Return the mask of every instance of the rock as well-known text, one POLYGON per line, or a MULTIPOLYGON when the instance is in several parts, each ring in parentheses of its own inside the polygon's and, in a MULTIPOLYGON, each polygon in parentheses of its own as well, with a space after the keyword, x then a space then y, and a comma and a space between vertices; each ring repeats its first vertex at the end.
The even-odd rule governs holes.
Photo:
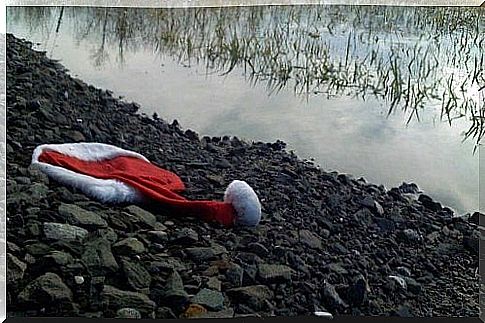
POLYGON ((442 208, 441 204, 438 202, 434 202, 431 197, 428 196, 424 194, 421 194, 418 199, 424 207, 434 212, 437 212, 441 210, 442 208))
POLYGON ((323 288, 322 295, 322 297, 325 303, 326 307, 333 310, 337 310, 341 311, 349 306, 343 301, 333 285, 326 283, 323 288))
POLYGON ((250 243, 248 246, 248 250, 252 251, 255 254, 261 257, 265 257, 269 254, 269 250, 263 245, 260 243, 250 243))
POLYGON ((140 225, 143 228, 153 229, 154 228, 157 221, 156 217, 151 213, 137 206, 133 205, 126 207, 127 212, 132 215, 131 219, 133 223, 140 225))
POLYGON ((119 309, 116 313, 116 318, 139 319, 141 319, 142 318, 141 313, 137 310, 133 308, 121 308, 123 309, 119 309))
POLYGON ((226 270, 225 275, 227 281, 230 285, 232 287, 238 287, 242 286, 242 283, 244 271, 240 266, 234 263, 226 270))
POLYGON ((18 302, 30 308, 45 308, 49 309, 48 312, 60 310, 61 312, 65 311, 69 311, 73 309, 73 295, 71 291, 57 274, 48 272, 29 283, 25 288, 18 296, 18 302))
POLYGON ((119 268, 118 264, 112 253, 111 249, 110 244, 107 240, 101 238, 96 240, 90 241, 86 244, 85 250, 81 257, 83 261, 87 267, 90 273, 94 275, 105 275, 111 273, 116 272, 119 268))
POLYGON ((370 289, 366 279, 365 279, 363 275, 358 275, 351 284, 348 289, 347 298, 351 306, 360 306, 367 301, 367 295, 370 289))
POLYGON ((307 230, 300 230, 299 233, 299 237, 301 242, 306 246, 316 249, 322 249, 322 243, 319 237, 307 230))
POLYGON ((263 285, 252 285, 254 286, 249 286, 231 289, 227 291, 227 294, 230 298, 233 303, 240 304, 244 304, 257 311, 265 309, 267 306, 266 302, 270 300, 274 297, 273 293, 267 286, 263 285))
POLYGON ((156 312, 156 318, 159 319, 176 319, 177 317, 170 308, 166 307, 159 307, 156 312))
POLYGON ((291 277, 294 272, 294 270, 287 266, 283 265, 261 264, 258 267, 258 276, 261 281, 265 283, 281 283, 291 281, 291 277))
POLYGON ((199 240, 198 234, 193 229, 187 228, 183 228, 176 230, 173 236, 170 240, 171 244, 186 245, 191 245, 195 243, 199 240))
POLYGON ((149 231, 147 232, 149 239, 150 239, 154 242, 162 244, 166 243, 168 240, 168 236, 167 232, 163 231, 149 231))
POLYGON ((139 254, 145 252, 145 248, 142 242, 135 238, 126 238, 116 243, 112 246, 113 252, 120 255, 131 256, 139 254))
POLYGON ((68 253, 60 251, 55 250, 42 257, 40 261, 43 267, 45 268, 60 267, 64 267, 74 262, 74 258, 68 253))
POLYGON ((9 253, 7 253, 6 262, 8 271, 7 280, 7 285, 10 286, 14 286, 16 285, 23 279, 26 268, 27 270, 27 265, 21 261, 16 257, 9 253))
POLYGON ((66 219, 69 224, 74 225, 79 227, 83 227, 87 229, 104 228, 108 226, 107 222, 101 217, 95 213, 84 209, 76 205, 72 204, 66 204, 62 203, 59 207, 59 214, 66 219))
POLYGON ((182 306, 188 303, 189 299, 189 295, 185 292, 182 279, 176 270, 168 278, 164 289, 162 297, 165 303, 170 304, 171 308, 175 307, 182 306))
POLYGON ((213 290, 220 291, 221 291, 221 281, 216 277, 210 277, 207 281, 206 283, 206 287, 213 290))
POLYGON ((185 252, 190 259, 198 263, 206 262, 215 258, 216 258, 216 254, 212 248, 204 247, 192 247, 194 248, 189 248, 185 249, 185 252))
MULTIPOLYGON (((388 278, 391 283, 391 287, 392 286, 393 286, 393 283, 397 284, 401 289, 406 290, 407 288, 407 284, 405 279, 399 276, 391 275, 388 278)), ((396 288, 392 287, 391 288, 391 290, 396 290, 394 289, 396 288)))
POLYGON ((419 294, 421 293, 423 289, 422 285, 412 278, 408 277, 403 277, 404 281, 405 280, 407 288, 408 291, 414 294, 419 294))
POLYGON ((467 236, 463 237, 463 244, 465 248, 476 254, 480 253, 479 252, 480 242, 480 237, 481 235, 479 230, 473 230, 471 236, 467 236))
POLYGON ((360 200, 360 204, 365 207, 372 211, 374 213, 380 216, 384 214, 384 211, 381 205, 371 197, 369 196, 365 196, 364 198, 360 200))
POLYGON ((175 258, 165 257, 152 262, 150 268, 158 272, 159 271, 181 271, 186 270, 186 266, 181 262, 175 258))
POLYGON ((75 276, 74 279, 75 283, 79 285, 83 284, 85 280, 84 281, 84 277, 80 276, 75 276))
POLYGON ((211 310, 221 310, 224 306, 224 298, 223 293, 205 288, 204 288, 197 293, 193 299, 192 302, 203 306, 211 310))
POLYGON ((411 243, 416 243, 422 241, 422 237, 421 236, 416 230, 412 229, 406 229, 398 232, 398 237, 401 241, 411 243))
POLYGON ((125 260, 121 260, 122 269, 128 285, 135 290, 141 290, 150 286, 151 282, 151 277, 147 270, 138 262, 132 262, 125 260))
POLYGON ((88 235, 88 231, 84 229, 79 227, 66 224, 46 222, 43 228, 44 234, 46 238, 54 240, 73 241, 81 241, 85 239, 88 235))
POLYGON ((109 285, 105 285, 102 291, 101 296, 102 302, 104 307, 109 309, 113 311, 113 312, 123 308, 131 308, 135 309, 141 313, 142 317, 148 318, 152 315, 157 305, 144 294, 135 292, 127 291, 120 290, 114 287, 109 285))

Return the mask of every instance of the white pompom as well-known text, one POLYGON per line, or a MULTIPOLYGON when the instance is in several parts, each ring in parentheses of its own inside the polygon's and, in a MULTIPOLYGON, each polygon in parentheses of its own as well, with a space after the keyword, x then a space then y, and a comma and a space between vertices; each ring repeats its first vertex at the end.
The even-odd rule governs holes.
POLYGON ((257 226, 261 218, 261 204, 254 190, 244 181, 234 180, 226 189, 224 197, 224 202, 232 204, 237 213, 236 218, 236 224, 247 226, 257 226))

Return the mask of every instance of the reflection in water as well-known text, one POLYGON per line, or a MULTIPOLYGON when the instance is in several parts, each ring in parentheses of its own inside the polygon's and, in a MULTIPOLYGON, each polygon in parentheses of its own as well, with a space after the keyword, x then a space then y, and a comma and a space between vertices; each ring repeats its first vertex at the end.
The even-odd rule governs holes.
MULTIPOLYGON (((483 11, 477 8, 417 8, 341 6, 286 6, 268 7, 247 7, 168 9, 84 8, 70 8, 68 12, 75 27, 75 36, 79 41, 89 37, 100 42, 91 59, 99 67, 108 59, 105 49, 106 42, 118 45, 118 62, 123 63, 125 50, 136 51, 143 47, 175 57, 183 64, 204 64, 208 72, 229 73, 237 66, 244 69, 246 77, 253 83, 265 82, 270 94, 290 85, 298 94, 335 96, 337 95, 372 96, 387 100, 390 114, 399 106, 405 111, 408 122, 414 118, 419 121, 421 110, 425 107, 440 105, 440 118, 451 123, 453 119, 466 117, 471 122, 465 137, 474 137, 478 143, 484 132, 483 125, 485 102, 478 97, 485 84, 483 64, 485 40, 483 11)), ((58 27, 65 9, 24 8, 9 11, 9 20, 29 21, 31 28, 49 30, 45 23, 50 18, 59 16, 58 27)))
POLYGON ((483 18, 474 8, 427 8, 295 6, 290 7, 257 7, 166 9, 76 8, 8 8, 8 31, 36 42, 52 57, 59 59, 75 74, 97 86, 110 89, 142 104, 146 113, 156 113, 167 119, 178 118, 185 127, 191 127, 203 134, 218 135, 232 134, 256 140, 284 139, 303 157, 315 157, 324 168, 348 172, 388 186, 398 185, 402 181, 416 181, 423 189, 461 212, 477 209, 477 159, 472 153, 475 142, 468 140, 462 143, 463 131, 478 140, 482 134, 483 103, 477 96, 484 84, 482 47, 484 36, 479 32, 483 27, 483 18))

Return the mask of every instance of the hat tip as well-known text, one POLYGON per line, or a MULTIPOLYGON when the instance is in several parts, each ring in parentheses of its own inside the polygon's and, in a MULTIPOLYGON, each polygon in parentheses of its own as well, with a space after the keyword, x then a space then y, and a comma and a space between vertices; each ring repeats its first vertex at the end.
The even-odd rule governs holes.
POLYGON ((235 180, 230 183, 225 192, 224 198, 224 202, 232 204, 236 212, 236 217, 235 224, 239 225, 255 227, 259 224, 261 217, 261 205, 257 195, 251 187, 245 181, 235 180))

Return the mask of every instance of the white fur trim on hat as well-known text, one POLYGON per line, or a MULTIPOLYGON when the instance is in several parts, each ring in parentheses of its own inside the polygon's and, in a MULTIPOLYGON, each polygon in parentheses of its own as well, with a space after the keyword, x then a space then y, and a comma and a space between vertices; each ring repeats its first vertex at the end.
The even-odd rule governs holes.
POLYGON ((32 161, 32 165, 36 165, 44 173, 55 180, 65 185, 79 189, 85 194, 104 203, 131 203, 142 202, 144 199, 143 195, 134 188, 120 181, 111 179, 101 179, 75 172, 62 167, 51 165, 38 160, 43 151, 54 151, 86 161, 96 161, 113 158, 119 156, 130 156, 139 158, 148 161, 145 157, 137 153, 106 144, 96 143, 70 143, 68 144, 46 144, 38 146, 33 152, 32 161))
POLYGON ((261 218, 261 205, 256 193, 254 191, 245 181, 234 180, 226 189, 224 197, 224 202, 231 203, 236 211, 236 224, 247 226, 257 226, 261 218))

